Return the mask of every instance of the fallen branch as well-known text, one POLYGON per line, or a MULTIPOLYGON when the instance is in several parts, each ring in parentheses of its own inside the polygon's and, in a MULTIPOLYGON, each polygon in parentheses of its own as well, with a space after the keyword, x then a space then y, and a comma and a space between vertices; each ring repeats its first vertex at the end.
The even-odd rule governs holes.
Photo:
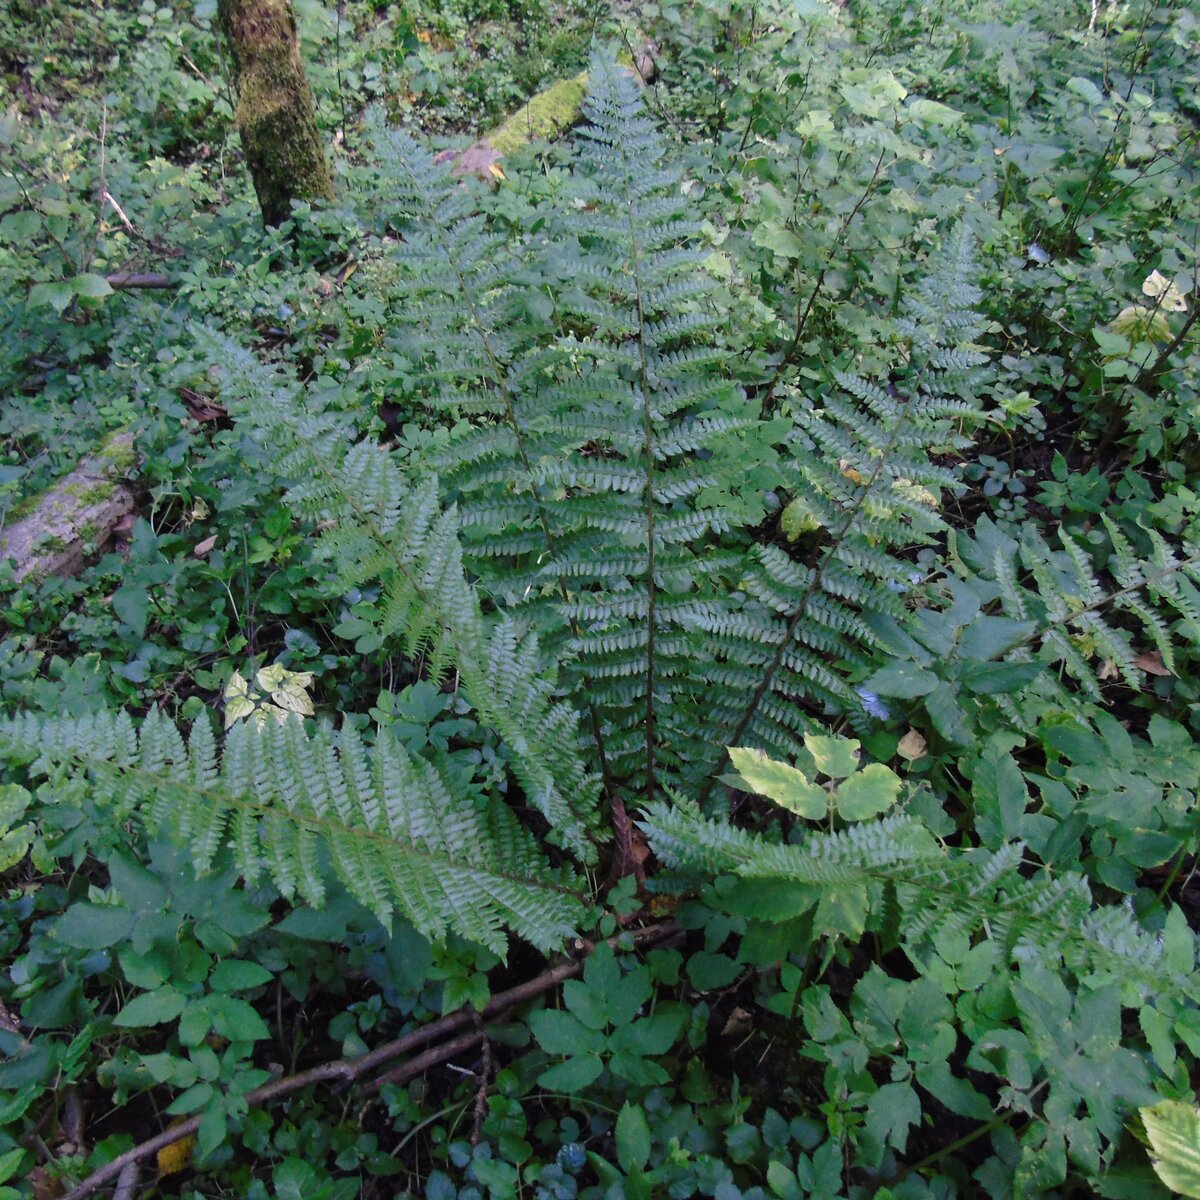
MULTIPOLYGON (((338 1060, 269 1082, 247 1093, 244 1099, 250 1107, 279 1099, 315 1084, 324 1083, 347 1086, 416 1048, 474 1025, 480 1015, 470 1008, 431 1022, 358 1058, 338 1060)), ((83 1200, 105 1184, 119 1177, 126 1167, 198 1132, 201 1118, 197 1115, 167 1129, 122 1154, 90 1174, 62 1200, 83 1200)), ((524 1003, 581 974, 587 956, 595 947, 584 941, 580 958, 564 961, 531 980, 493 996, 481 1014, 484 1019, 501 1017, 524 1003)), ((453 1037, 365 1085, 369 1095, 387 1084, 403 1084, 433 1066, 473 1047, 486 1033, 480 1028, 470 1028, 469 1032, 453 1037)), ((623 937, 632 936, 635 946, 644 949, 678 934, 679 928, 672 920, 608 939, 608 945, 617 946, 623 937)))
MULTIPOLYGON (((480 139, 465 149, 441 151, 435 158, 435 162, 450 162, 455 176, 472 174, 489 181, 505 177, 499 165, 501 158, 537 140, 553 140, 579 120, 588 85, 588 72, 584 71, 575 76, 559 81, 535 96, 480 139)), ((621 65, 644 85, 652 81, 658 71, 654 57, 657 47, 649 43, 639 51, 622 57, 621 65)))
POLYGON ((165 274, 155 273, 117 272, 106 276, 107 284, 115 290, 154 289, 173 289, 179 286, 179 282, 165 274))

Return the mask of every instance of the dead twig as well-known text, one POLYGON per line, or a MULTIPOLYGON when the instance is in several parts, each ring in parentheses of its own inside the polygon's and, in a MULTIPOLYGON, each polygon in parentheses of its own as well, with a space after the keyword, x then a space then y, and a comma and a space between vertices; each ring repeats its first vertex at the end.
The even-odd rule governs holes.
POLYGON ((488 1103, 488 1092, 493 1066, 490 1040, 481 1017, 476 1013, 475 1024, 477 1033, 480 1039, 480 1068, 478 1074, 478 1082, 474 1107, 474 1122, 471 1140, 472 1147, 478 1145, 482 1135, 482 1127, 487 1115, 488 1103))
MULTIPOLYGON (((584 941, 579 942, 580 957, 559 963, 536 977, 492 997, 480 1015, 471 1009, 448 1015, 381 1046, 360 1058, 338 1060, 272 1081, 248 1092, 244 1098, 249 1106, 256 1106, 285 1097, 320 1082, 345 1087, 415 1049, 472 1025, 476 1020, 498 1017, 582 973, 587 955, 596 947, 584 941)), ((110 1181, 118 1178, 129 1163, 137 1163, 173 1143, 198 1133, 201 1117, 194 1116, 133 1147, 93 1172, 68 1193, 62 1200, 83 1200, 110 1181)), ((365 1085, 368 1095, 376 1092, 386 1084, 403 1084, 431 1067, 473 1047, 482 1036, 477 1029, 448 1039, 365 1085)), ((646 947, 671 938, 680 931, 675 921, 666 921, 608 940, 614 947, 623 937, 632 936, 635 946, 646 947)))

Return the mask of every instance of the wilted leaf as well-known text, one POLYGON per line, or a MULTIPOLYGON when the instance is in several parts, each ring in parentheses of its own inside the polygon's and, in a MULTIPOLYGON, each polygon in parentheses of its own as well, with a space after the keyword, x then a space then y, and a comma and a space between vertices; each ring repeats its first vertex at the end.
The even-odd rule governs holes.
POLYGON ((897 746, 897 754, 907 761, 914 761, 924 756, 927 751, 927 741, 921 733, 911 728, 900 740, 897 746))
POLYGON ((1140 655, 1133 659, 1133 665, 1150 675, 1165 677, 1171 676, 1172 672, 1163 663, 1160 651, 1157 649, 1140 655))
POLYGON ((1160 309, 1173 312, 1186 311, 1187 305, 1183 291, 1172 281, 1163 276, 1158 270, 1154 270, 1144 281, 1142 287, 1142 293, 1156 300, 1160 309))

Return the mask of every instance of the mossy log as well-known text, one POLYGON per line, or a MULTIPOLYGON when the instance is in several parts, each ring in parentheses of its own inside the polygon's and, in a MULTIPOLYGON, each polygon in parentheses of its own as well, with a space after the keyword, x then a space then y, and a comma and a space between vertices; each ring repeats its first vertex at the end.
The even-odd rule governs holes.
MULTIPOLYGON (((473 174, 485 179, 503 177, 496 168, 503 157, 537 140, 554 140, 579 120, 588 85, 588 73, 584 71, 577 75, 557 82, 533 97, 482 138, 462 151, 443 151, 435 161, 450 161, 456 175, 473 174)), ((618 60, 643 83, 649 83, 656 74, 655 47, 647 45, 634 59, 625 54, 618 60)))
POLYGON ((17 581, 36 581, 51 575, 71 576, 79 571, 90 557, 106 550, 120 521, 134 511, 138 499, 130 478, 137 464, 130 431, 122 431, 108 437, 99 450, 31 502, 19 519, 0 532, 0 559, 13 559, 17 581))
POLYGON ((333 199, 333 181, 316 120, 314 100, 300 57, 295 20, 290 0, 218 0, 218 16, 232 55, 237 95, 235 119, 265 224, 278 226, 290 216, 292 200, 333 199))

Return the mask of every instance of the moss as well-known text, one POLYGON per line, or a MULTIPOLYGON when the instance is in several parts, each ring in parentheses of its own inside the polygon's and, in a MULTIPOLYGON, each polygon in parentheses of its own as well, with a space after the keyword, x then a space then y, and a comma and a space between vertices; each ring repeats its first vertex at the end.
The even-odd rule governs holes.
POLYGON ((80 502, 80 506, 85 506, 102 503, 111 498, 115 491, 115 485, 108 481, 102 481, 90 484, 72 484, 63 489, 64 494, 80 502))
POLYGON ((101 443, 92 460, 105 476, 128 475, 137 467, 137 456, 132 439, 126 430, 118 430, 108 435, 101 443))
POLYGON ((531 141, 541 139, 551 140, 559 135, 577 119, 587 90, 587 71, 561 81, 533 98, 509 117, 483 140, 501 156, 511 153, 531 141))
POLYGON ((290 216, 292 199, 333 199, 335 189, 317 124, 313 99, 300 57, 293 12, 288 0, 219 0, 218 11, 235 63, 238 97, 235 119, 264 220, 269 225, 278 225, 290 216))

